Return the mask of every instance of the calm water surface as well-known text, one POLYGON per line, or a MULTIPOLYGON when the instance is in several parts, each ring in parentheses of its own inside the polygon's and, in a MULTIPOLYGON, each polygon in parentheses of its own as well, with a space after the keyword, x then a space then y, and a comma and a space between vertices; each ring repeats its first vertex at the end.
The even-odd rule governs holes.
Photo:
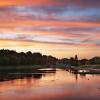
POLYGON ((25 74, 27 73, 9 73, 9 75, 1 76, 0 79, 0 100, 90 100, 100 100, 100 75, 76 75, 69 72, 65 70, 58 69, 50 71, 47 70, 49 69, 45 69, 40 71, 36 73, 37 72, 29 74, 28 72, 26 76, 25 74), (15 77, 16 76, 18 77, 15 77))

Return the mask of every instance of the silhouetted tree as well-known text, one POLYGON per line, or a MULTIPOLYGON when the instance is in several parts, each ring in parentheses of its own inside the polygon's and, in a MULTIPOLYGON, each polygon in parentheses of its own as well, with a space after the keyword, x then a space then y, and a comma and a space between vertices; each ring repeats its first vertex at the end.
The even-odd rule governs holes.
POLYGON ((89 60, 90 64, 98 64, 99 66, 100 62, 100 57, 95 57, 89 60))
POLYGON ((75 60, 72 56, 70 59, 70 64, 71 66, 75 66, 75 60))
POLYGON ((74 62, 75 64, 73 65, 78 66, 78 57, 79 56, 75 55, 75 60, 74 58, 75 61, 74 62))
POLYGON ((82 65, 87 65, 89 63, 88 59, 81 59, 80 61, 79 59, 79 64, 82 65))

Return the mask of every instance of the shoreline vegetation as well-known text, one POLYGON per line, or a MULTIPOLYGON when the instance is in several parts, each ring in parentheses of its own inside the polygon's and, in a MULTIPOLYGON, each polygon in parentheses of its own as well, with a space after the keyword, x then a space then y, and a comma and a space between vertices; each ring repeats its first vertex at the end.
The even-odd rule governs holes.
POLYGON ((100 57, 95 57, 91 59, 83 59, 79 60, 77 55, 74 56, 76 57, 70 57, 70 59, 66 58, 58 59, 52 56, 49 56, 43 55, 40 53, 33 53, 29 51, 25 53, 23 52, 18 53, 18 52, 12 50, 2 49, 0 51, 0 72, 6 72, 10 70, 15 71, 20 71, 25 70, 30 71, 39 69, 44 68, 56 68, 65 69, 69 70, 69 69, 75 72, 80 71, 78 70, 83 70, 79 72, 82 73, 96 73, 96 72, 100 74, 100 57), (88 71, 83 71, 86 70, 88 71))

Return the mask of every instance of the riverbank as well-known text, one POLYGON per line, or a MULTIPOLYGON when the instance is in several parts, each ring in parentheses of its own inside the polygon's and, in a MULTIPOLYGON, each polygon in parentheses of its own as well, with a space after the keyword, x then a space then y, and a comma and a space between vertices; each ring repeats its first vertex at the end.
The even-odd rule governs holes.
POLYGON ((13 72, 11 73, 21 72, 28 73, 26 72, 31 73, 32 73, 32 72, 42 68, 46 68, 46 66, 40 65, 28 65, 30 66, 26 65, 27 66, 23 65, 19 65, 21 66, 0 66, 0 73, 6 73, 13 72))
POLYGON ((76 67, 69 67, 69 68, 62 65, 63 66, 55 66, 51 65, 53 66, 43 65, 31 65, 27 66, 29 65, 26 66, 22 65, 24 66, 19 65, 21 66, 0 66, 0 73, 15 72, 30 72, 30 73, 36 70, 44 68, 56 68, 69 70, 73 72, 73 73, 86 74, 100 74, 100 65, 88 65, 76 67))
POLYGON ((83 66, 79 66, 77 67, 73 66, 69 68, 66 68, 66 70, 73 72, 71 73, 80 74, 100 74, 100 65, 87 65, 83 66))

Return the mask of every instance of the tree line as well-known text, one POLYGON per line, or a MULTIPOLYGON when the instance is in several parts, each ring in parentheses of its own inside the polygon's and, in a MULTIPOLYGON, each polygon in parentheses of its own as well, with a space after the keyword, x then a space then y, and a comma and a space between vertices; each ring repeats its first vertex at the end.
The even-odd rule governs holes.
POLYGON ((77 56, 76 54, 74 59, 74 57, 69 58, 71 59, 64 58, 59 61, 63 64, 67 64, 72 66, 76 66, 87 65, 100 65, 100 57, 94 57, 90 59, 81 59, 79 60, 77 56))
POLYGON ((50 56, 43 55, 40 53, 33 53, 29 51, 25 53, 23 52, 21 52, 19 53, 13 50, 7 50, 4 49, 0 50, 0 65, 4 66, 2 65, 6 66, 11 65, 44 65, 49 64, 49 63, 54 65, 55 63, 56 65, 57 58, 50 56))
POLYGON ((1 49, 0 52, 0 66, 4 66, 15 65, 57 65, 58 63, 61 64, 65 64, 73 66, 76 66, 90 64, 100 64, 100 57, 95 57, 91 59, 83 59, 79 60, 77 55, 74 56, 76 57, 71 57, 69 60, 68 58, 58 59, 52 56, 43 55, 40 53, 33 53, 29 51, 25 53, 23 52, 21 52, 19 53, 13 50, 1 49))

